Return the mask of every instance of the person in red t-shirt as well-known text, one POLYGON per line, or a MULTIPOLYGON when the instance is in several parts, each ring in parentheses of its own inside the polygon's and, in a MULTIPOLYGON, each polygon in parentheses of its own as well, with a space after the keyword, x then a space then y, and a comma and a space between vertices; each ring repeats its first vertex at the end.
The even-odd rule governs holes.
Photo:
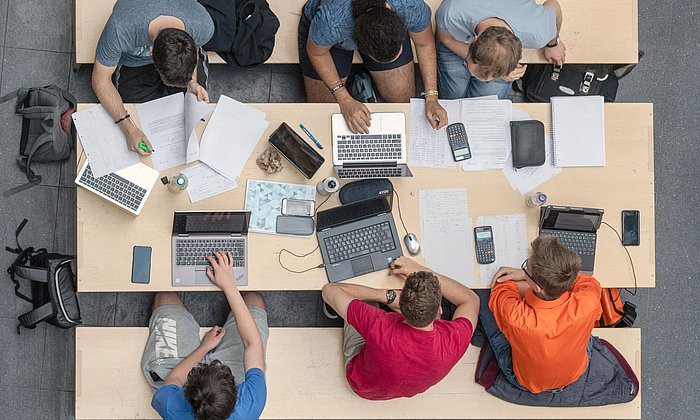
POLYGON ((557 391, 578 380, 587 369, 591 351, 591 334, 595 321, 601 317, 601 286, 593 277, 579 273, 582 259, 576 253, 566 248, 554 237, 538 237, 532 242, 530 256, 519 269, 503 267, 494 275, 491 290, 476 291, 481 300, 479 319, 503 374, 514 385, 529 392, 557 391))
POLYGON ((391 273, 405 280, 402 291, 376 289, 354 284, 326 284, 322 290, 323 299, 345 320, 343 345, 348 383, 359 396, 372 400, 384 400, 402 397, 411 397, 427 390, 445 377, 464 354, 469 344, 479 310, 479 299, 473 291, 452 279, 432 272, 407 257, 400 257, 392 264, 391 273), (441 301, 443 297, 457 306, 452 320, 437 319, 441 313, 441 301), (366 302, 383 302, 396 312, 386 312, 366 302))

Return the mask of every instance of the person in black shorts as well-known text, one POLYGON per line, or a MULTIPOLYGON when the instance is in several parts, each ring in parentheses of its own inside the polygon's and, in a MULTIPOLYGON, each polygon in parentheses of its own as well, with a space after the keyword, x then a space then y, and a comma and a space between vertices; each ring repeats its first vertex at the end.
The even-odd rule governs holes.
POLYGON ((351 97, 344 85, 351 69, 354 51, 358 50, 381 97, 388 102, 408 102, 415 94, 415 80, 411 39, 415 46, 425 90, 422 94, 426 100, 426 116, 435 130, 448 124, 447 113, 438 103, 436 50, 431 22, 431 9, 421 0, 309 0, 303 8, 299 26, 299 58, 303 74, 308 102, 338 102, 349 128, 354 132, 367 133, 370 122, 370 113, 366 106, 351 97))

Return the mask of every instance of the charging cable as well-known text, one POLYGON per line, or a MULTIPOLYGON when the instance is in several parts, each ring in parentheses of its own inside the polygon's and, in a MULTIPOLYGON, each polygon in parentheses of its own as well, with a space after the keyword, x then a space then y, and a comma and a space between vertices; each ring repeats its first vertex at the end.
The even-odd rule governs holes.
POLYGON ((396 202, 397 202, 398 215, 406 235, 408 235, 408 231, 407 230, 403 219, 402 216, 400 204, 400 198, 398 193, 395 189, 394 191, 394 195, 395 194, 397 198, 396 202))
POLYGON ((619 240, 623 248, 626 252, 631 266, 634 280, 634 291, 630 291, 628 288, 624 288, 630 295, 635 296, 637 292, 637 280, 636 273, 633 261, 629 252, 627 248, 623 243, 621 236, 616 229, 606 222, 602 221, 601 223, 607 226, 615 233, 619 240))

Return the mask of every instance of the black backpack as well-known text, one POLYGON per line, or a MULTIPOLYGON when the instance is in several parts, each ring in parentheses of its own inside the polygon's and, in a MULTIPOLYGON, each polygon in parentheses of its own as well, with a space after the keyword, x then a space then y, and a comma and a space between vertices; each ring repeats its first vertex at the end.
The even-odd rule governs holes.
POLYGON ((1 104, 17 97, 15 113, 23 117, 19 155, 17 162, 20 168, 25 172, 28 179, 28 183, 5 191, 3 195, 7 197, 31 187, 40 183, 43 177, 34 173, 31 168, 32 162, 46 162, 61 161, 69 158, 76 139, 76 133, 71 117, 77 106, 77 101, 70 93, 54 85, 50 85, 45 87, 21 88, 0 98, 1 104))
POLYGON ((24 219, 16 231, 17 248, 6 247, 7 251, 18 254, 14 262, 8 267, 7 271, 13 283, 16 296, 32 304, 33 310, 19 316, 18 334, 21 326, 32 330, 40 322, 45 321, 60 328, 70 328, 82 323, 76 292, 75 276, 73 271, 74 257, 55 253, 48 253, 46 249, 22 248, 19 244, 18 237, 28 220, 24 219), (20 284, 17 278, 22 278, 31 281, 31 298, 20 292, 20 284))

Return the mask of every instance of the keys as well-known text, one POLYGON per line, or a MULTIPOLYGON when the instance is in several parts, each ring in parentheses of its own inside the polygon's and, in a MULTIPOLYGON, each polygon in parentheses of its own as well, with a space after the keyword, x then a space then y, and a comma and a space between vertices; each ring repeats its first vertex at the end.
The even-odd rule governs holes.
POLYGON ((137 210, 144 198, 147 190, 113 173, 98 178, 94 178, 93 172, 88 164, 79 181, 82 185, 86 186, 110 198, 120 204, 135 211, 137 210))
POLYGON ((376 252, 388 252, 396 249, 389 222, 382 222, 382 223, 362 228, 330 237, 324 239, 324 244, 328 253, 329 261, 332 264, 376 252))
POLYGON ((205 257, 213 255, 214 251, 231 252, 234 262, 233 267, 245 267, 245 254, 244 243, 242 239, 177 239, 175 245, 175 261, 176 265, 210 265, 205 257))

